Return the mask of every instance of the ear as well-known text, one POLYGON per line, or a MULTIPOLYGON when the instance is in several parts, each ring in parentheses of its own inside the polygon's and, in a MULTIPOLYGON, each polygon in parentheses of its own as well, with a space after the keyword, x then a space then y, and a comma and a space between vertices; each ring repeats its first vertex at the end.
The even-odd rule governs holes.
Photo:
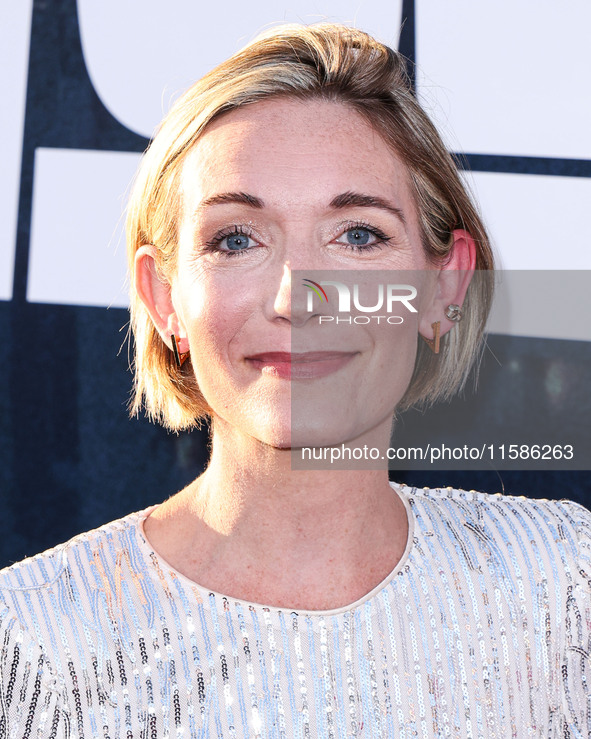
POLYGON ((475 270, 476 260, 476 246, 473 238, 466 230, 458 229, 453 231, 454 242, 447 262, 439 271, 433 296, 429 306, 425 308, 419 321, 419 334, 430 340, 433 336, 432 323, 440 321, 440 335, 444 335, 456 324, 446 317, 445 311, 449 305, 457 305, 462 307, 467 290, 475 270))
POLYGON ((156 266, 157 248, 151 245, 143 245, 137 251, 135 257, 135 289, 142 302, 148 311, 156 329, 167 346, 172 352, 172 342, 171 335, 174 334, 180 339, 178 348, 181 353, 188 351, 188 342, 185 331, 174 307, 172 286, 169 282, 159 275, 156 266))

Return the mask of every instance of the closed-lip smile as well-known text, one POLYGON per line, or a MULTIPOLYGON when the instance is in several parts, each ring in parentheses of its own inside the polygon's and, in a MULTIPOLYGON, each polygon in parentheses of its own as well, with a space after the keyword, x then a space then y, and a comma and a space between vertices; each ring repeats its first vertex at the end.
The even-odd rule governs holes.
POLYGON ((326 376, 335 372, 349 362, 359 352, 329 351, 318 351, 298 353, 290 352, 272 351, 257 354, 246 357, 247 363, 266 374, 271 374, 284 379, 312 379, 326 376))

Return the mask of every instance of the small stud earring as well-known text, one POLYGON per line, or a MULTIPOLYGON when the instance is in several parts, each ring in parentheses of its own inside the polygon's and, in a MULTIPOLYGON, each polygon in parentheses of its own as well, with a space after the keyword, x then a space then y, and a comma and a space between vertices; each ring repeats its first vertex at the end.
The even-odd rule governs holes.
POLYGON ((189 356, 190 352, 179 353, 179 348, 180 340, 175 334, 171 334, 171 339, 173 351, 174 356, 177 367, 181 368, 183 364, 189 356))
POLYGON ((446 309, 445 314, 448 319, 452 321, 457 322, 461 321, 463 314, 461 309, 459 305, 455 304, 449 304, 446 309))
POLYGON ((438 321, 433 323, 432 322, 433 335, 433 339, 428 339, 421 335, 423 339, 427 344, 430 348, 434 354, 439 354, 440 344, 440 322, 438 321))

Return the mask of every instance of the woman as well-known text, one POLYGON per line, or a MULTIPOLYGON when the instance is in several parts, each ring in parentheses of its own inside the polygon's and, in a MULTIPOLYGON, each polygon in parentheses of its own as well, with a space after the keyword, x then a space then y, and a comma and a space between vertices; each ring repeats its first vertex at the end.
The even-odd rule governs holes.
POLYGON ((477 350, 489 306, 492 259, 486 234, 441 141, 409 90, 401 57, 361 32, 329 24, 275 29, 246 47, 191 88, 168 115, 143 161, 130 203, 128 223, 136 361, 135 413, 144 403, 150 416, 177 431, 212 418, 212 457, 205 473, 168 501, 95 530, 2 572, 2 736, 219 737, 444 737, 569 737, 589 735, 589 513, 575 505, 446 490, 412 490, 388 482, 387 469, 293 470, 291 455, 304 446, 387 449, 395 410, 451 395, 462 383, 477 350), (331 277, 359 298, 380 283, 404 310, 401 322, 347 322, 328 287, 331 277))

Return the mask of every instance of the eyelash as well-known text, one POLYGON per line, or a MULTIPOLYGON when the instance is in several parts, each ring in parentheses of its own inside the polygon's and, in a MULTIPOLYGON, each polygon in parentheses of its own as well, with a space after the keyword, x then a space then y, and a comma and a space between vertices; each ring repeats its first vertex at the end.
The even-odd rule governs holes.
MULTIPOLYGON (((220 253, 225 255, 229 258, 235 257, 251 251, 251 248, 232 250, 221 249, 220 245, 225 238, 236 235, 241 235, 252 239, 252 230, 242 225, 235 225, 224 229, 215 234, 212 239, 204 243, 208 252, 220 253)), ((340 243, 340 245, 357 252, 368 252, 377 249, 381 249, 381 246, 391 241, 391 237, 386 236, 381 230, 365 222, 359 221, 346 223, 338 239, 349 231, 357 229, 367 230, 376 240, 373 243, 365 245, 347 244, 340 243)))
POLYGON ((341 246, 344 246, 358 252, 368 252, 377 249, 381 249, 382 245, 391 241, 392 237, 389 237, 378 228, 362 221, 354 221, 346 224, 339 238, 348 232, 357 229, 368 231, 375 239, 373 243, 365 245, 347 244, 343 244, 339 242, 341 246))
POLYGON ((246 227, 239 225, 234 225, 233 227, 229 227, 222 230, 215 234, 212 239, 204 243, 208 252, 223 253, 229 257, 233 257, 251 250, 250 249, 236 250, 229 250, 221 249, 220 245, 223 240, 229 236, 240 235, 250 238, 252 238, 252 231, 246 227))

